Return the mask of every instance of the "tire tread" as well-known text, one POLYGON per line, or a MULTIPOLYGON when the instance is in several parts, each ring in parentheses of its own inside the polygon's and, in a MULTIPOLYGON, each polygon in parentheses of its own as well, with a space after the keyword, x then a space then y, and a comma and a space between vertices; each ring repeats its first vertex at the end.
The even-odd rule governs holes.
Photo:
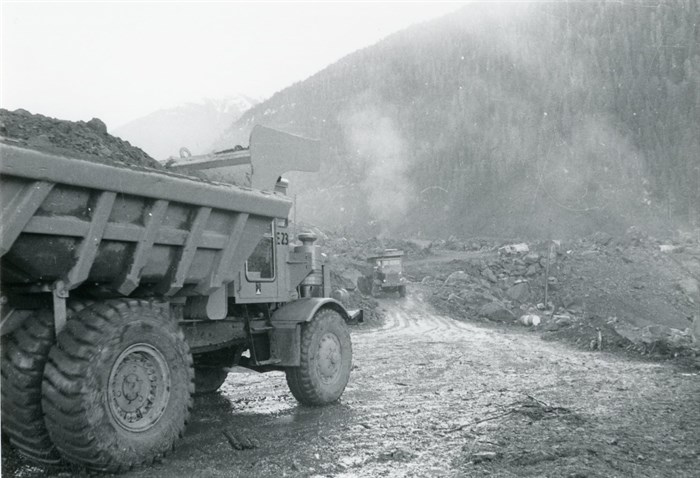
MULTIPOLYGON (((152 456, 114 452, 114 437, 103 436, 98 441, 80 401, 81 396, 80 383, 86 377, 94 354, 105 337, 119 330, 124 318, 136 314, 143 309, 162 316, 161 306, 145 300, 120 299, 103 303, 98 303, 82 311, 74 319, 76 323, 59 334, 56 346, 51 350, 45 372, 43 398, 46 410, 46 425, 60 452, 69 461, 98 471, 115 472, 124 471, 164 457, 169 449, 152 456), (95 334, 95 322, 100 323, 101 333, 95 334)), ((163 320, 163 329, 170 337, 183 344, 187 350, 186 365, 192 378, 192 358, 182 332, 173 320, 163 320)), ((193 404, 192 395, 194 385, 191 380, 188 386, 189 394, 184 412, 185 416, 184 423, 171 432, 175 436, 182 436, 193 404)))
POLYGON ((321 406, 326 404, 327 402, 313 384, 313 380, 309 371, 310 353, 312 341, 317 330, 322 329, 328 322, 339 321, 344 323, 342 317, 335 311, 331 309, 321 309, 308 324, 304 324, 302 331, 300 361, 301 366, 288 368, 286 372, 287 384, 292 394, 300 403, 310 406, 321 406))
POLYGON ((39 311, 26 319, 19 329, 3 340, 1 369, 2 381, 2 430, 8 437, 11 444, 24 456, 37 463, 45 465, 58 465, 62 460, 45 427, 41 402, 41 382, 50 349, 54 341, 53 316, 46 311, 39 311))

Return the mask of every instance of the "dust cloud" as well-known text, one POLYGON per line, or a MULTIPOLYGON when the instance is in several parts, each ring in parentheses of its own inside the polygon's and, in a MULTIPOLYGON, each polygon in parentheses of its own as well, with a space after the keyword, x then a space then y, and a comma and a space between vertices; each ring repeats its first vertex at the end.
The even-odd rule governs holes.
POLYGON ((349 160, 358 162, 359 167, 364 170, 365 178, 360 184, 360 188, 366 201, 371 223, 375 222, 380 231, 380 236, 386 235, 404 223, 416 192, 408 177, 409 158, 406 144, 394 120, 379 107, 366 106, 362 108, 355 108, 340 115, 340 124, 342 125, 347 149, 350 153, 349 160))

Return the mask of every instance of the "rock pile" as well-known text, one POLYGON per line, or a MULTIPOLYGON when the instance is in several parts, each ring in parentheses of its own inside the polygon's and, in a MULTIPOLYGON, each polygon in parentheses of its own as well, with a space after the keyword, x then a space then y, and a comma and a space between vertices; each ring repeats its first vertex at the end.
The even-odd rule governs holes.
POLYGON ((119 138, 108 134, 106 124, 95 117, 88 122, 81 121, 75 122, 51 118, 38 114, 34 114, 22 109, 11 111, 0 109, 0 135, 2 140, 34 149, 66 155, 80 159, 109 161, 128 165, 162 169, 162 165, 142 150, 119 138))
POLYGON ((431 292, 431 301, 437 308, 455 316, 488 322, 534 326, 551 336, 573 341, 594 349, 615 347, 665 354, 683 354, 700 346, 693 336, 700 320, 700 299, 698 281, 694 276, 700 261, 700 241, 692 240, 663 247, 660 242, 633 229, 619 238, 602 233, 567 243, 554 241, 531 244, 527 247, 512 247, 494 242, 487 246, 473 241, 450 241, 451 250, 484 252, 464 259, 450 261, 442 267, 423 267, 414 274, 431 292))

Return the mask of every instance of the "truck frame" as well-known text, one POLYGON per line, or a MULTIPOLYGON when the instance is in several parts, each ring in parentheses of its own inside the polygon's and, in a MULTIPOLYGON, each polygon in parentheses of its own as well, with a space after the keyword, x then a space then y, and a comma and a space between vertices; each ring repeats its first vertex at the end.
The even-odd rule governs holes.
POLYGON ((300 233, 297 244, 290 235, 288 215, 292 203, 285 195, 287 183, 281 176, 286 170, 317 168, 320 161, 318 142, 256 126, 250 136, 250 149, 222 156, 187 159, 205 170, 215 166, 219 172, 247 162, 255 172, 252 187, 240 187, 178 173, 102 162, 98 157, 86 160, 0 142, 1 260, 2 432, 22 454, 37 463, 54 464, 65 461, 99 471, 118 472, 164 457, 184 431, 195 394, 215 391, 225 381, 230 366, 239 365, 259 371, 284 370, 291 393, 301 404, 322 405, 338 400, 348 383, 353 352, 347 323, 363 320, 361 311, 350 312, 330 296, 330 275, 311 234, 300 233))

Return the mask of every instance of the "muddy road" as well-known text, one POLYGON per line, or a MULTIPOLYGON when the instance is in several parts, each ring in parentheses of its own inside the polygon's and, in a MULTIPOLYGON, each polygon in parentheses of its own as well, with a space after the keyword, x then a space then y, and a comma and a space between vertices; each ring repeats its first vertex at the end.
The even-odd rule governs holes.
MULTIPOLYGON (((405 299, 381 299, 386 318, 383 328, 353 331, 354 367, 348 387, 339 404, 318 409, 299 407, 288 390, 283 373, 257 374, 235 369, 219 393, 198 398, 185 437, 165 461, 123 476, 136 477, 330 476, 335 477, 416 476, 670 476, 700 476, 700 374, 669 364, 635 361, 601 352, 581 352, 560 344, 544 342, 527 332, 484 328, 436 315, 416 294, 405 299)), ((45 474, 34 468, 15 469, 17 476, 37 476, 45 474)))

